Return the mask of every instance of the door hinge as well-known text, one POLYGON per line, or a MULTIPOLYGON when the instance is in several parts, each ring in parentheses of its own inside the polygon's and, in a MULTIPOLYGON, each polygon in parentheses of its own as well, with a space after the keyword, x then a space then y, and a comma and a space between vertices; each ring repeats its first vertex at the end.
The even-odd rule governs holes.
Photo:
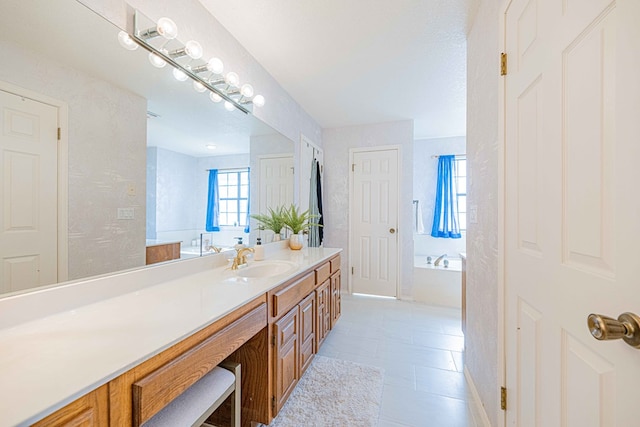
POLYGON ((276 400, 275 396, 272 396, 272 409, 275 413, 276 407, 276 400))
POLYGON ((351 273, 353 276, 354 272, 354 267, 351 267, 351 273))
POLYGON ((276 336, 274 335, 272 335, 272 345, 275 346, 276 344, 276 336))
POLYGON ((501 387, 500 395, 501 409, 502 410, 506 410, 507 408, 507 391, 506 387, 501 387))
POLYGON ((503 76, 507 75, 507 54, 505 53, 501 53, 500 58, 500 75, 503 76))
POLYGON ((57 140, 61 140, 61 129, 59 126, 57 129, 57 140))
POLYGON ((355 170, 355 164, 352 164, 352 172, 356 171, 355 170))

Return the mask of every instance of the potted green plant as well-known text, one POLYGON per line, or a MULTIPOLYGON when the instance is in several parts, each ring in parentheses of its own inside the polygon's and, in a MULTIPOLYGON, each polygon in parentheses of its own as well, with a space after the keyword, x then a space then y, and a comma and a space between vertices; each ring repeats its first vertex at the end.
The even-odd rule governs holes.
POLYGON ((291 249, 297 250, 302 248, 303 244, 303 233, 307 232, 311 226, 323 226, 317 223, 311 221, 320 215, 314 215, 309 213, 309 210, 302 212, 300 212, 297 206, 292 203, 289 208, 283 208, 283 219, 285 226, 291 230, 292 234, 289 239, 289 245, 291 249))
POLYGON ((259 230, 270 230, 275 233, 274 237, 274 241, 280 239, 280 234, 282 230, 285 226, 284 219, 284 207, 281 206, 275 209, 268 208, 268 214, 255 214, 250 216, 259 222, 259 230))

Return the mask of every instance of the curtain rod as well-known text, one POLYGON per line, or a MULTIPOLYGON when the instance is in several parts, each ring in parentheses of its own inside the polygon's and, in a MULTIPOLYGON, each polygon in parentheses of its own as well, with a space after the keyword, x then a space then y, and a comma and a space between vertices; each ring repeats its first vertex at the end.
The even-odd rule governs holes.
MULTIPOLYGON (((466 157, 466 153, 462 154, 454 154, 454 157, 466 157)), ((430 157, 435 159, 440 157, 440 155, 433 155, 430 157)))

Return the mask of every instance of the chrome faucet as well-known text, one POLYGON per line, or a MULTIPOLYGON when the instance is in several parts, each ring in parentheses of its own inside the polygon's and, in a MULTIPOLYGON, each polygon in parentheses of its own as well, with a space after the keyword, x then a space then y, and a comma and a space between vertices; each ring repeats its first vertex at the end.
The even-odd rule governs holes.
POLYGON ((447 254, 444 254, 440 256, 435 260, 433 265, 437 267, 440 263, 443 258, 447 257, 447 254))
POLYGON ((247 265, 246 253, 249 252, 253 253, 254 249, 253 248, 245 247, 241 247, 236 249, 237 253, 236 257, 233 260, 233 262, 231 268, 232 270, 236 270, 243 267, 247 265))

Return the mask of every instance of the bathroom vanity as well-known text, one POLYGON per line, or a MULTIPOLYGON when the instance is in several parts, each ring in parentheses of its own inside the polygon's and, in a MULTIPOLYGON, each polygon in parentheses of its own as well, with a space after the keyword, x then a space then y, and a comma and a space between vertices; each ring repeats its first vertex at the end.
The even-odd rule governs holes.
POLYGON ((146 248, 146 265, 178 259, 181 257, 181 241, 171 242, 155 241, 147 239, 146 248))
POLYGON ((253 261, 249 267, 235 272, 228 269, 223 254, 166 264, 54 287, 0 300, 0 342, 4 350, 0 354, 0 382, 5 390, 12 390, 0 401, 1 425, 56 426, 60 425, 133 426, 141 425, 224 360, 241 363, 242 373, 242 426, 248 426, 254 421, 268 424, 282 407, 340 315, 340 249, 314 248, 291 251, 282 244, 269 245, 266 261, 253 261))

